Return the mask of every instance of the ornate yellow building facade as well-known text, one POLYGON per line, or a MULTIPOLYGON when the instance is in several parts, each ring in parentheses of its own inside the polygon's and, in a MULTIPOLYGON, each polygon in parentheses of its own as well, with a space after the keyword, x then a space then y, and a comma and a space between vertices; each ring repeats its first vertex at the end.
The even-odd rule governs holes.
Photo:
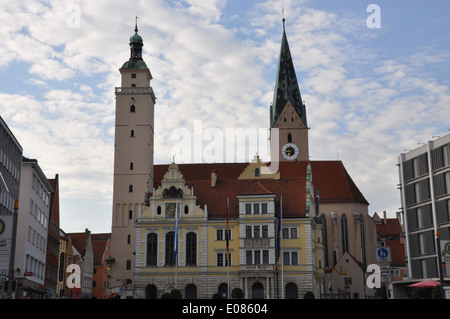
MULTIPOLYGON (((231 296, 235 288, 239 288, 244 298, 302 298, 306 292, 311 292, 319 298, 323 276, 323 260, 322 227, 315 222, 314 215, 305 215, 301 212, 291 212, 289 218, 280 218, 280 212, 283 208, 282 197, 288 183, 298 178, 287 177, 284 181, 278 174, 262 177, 247 174, 255 164, 203 164, 201 170, 211 172, 211 179, 206 179, 204 174, 196 174, 199 165, 191 164, 177 165, 173 164, 157 168, 167 168, 159 187, 153 191, 136 222, 136 258, 134 284, 136 298, 159 298, 177 288, 184 298, 211 298, 216 294, 222 297, 231 296), (186 180, 183 171, 192 177, 196 180, 186 180), (282 186, 277 190, 271 189, 274 185, 282 186), (221 179, 218 174, 228 171, 221 179), (197 185, 202 194, 196 195, 197 185), (227 228, 230 235, 227 245, 227 228)), ((307 201, 306 196, 307 181, 302 177, 304 190, 297 193, 304 195, 303 202, 307 201)), ((285 207, 292 209, 292 202, 285 207)), ((256 165, 266 165, 258 161, 256 165)), ((296 189, 292 188, 290 192, 295 193, 296 189)), ((285 197, 290 197, 287 191, 285 197)))

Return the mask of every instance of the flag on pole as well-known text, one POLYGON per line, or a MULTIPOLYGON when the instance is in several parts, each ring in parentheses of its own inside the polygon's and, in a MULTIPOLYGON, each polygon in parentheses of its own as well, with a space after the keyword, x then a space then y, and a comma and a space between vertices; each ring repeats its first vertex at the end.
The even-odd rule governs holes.
POLYGON ((226 239, 226 265, 230 264, 229 263, 229 197, 227 197, 227 222, 226 239))
POLYGON ((282 230, 281 225, 282 227, 282 195, 280 198, 280 208, 278 220, 277 231, 277 245, 276 258, 276 262, 278 262, 280 255, 280 247, 281 239, 282 233, 281 235, 282 230))
POLYGON ((175 204, 176 209, 175 210, 175 225, 174 242, 174 263, 177 264, 177 245, 178 239, 177 241, 178 229, 178 206, 179 205, 175 204))

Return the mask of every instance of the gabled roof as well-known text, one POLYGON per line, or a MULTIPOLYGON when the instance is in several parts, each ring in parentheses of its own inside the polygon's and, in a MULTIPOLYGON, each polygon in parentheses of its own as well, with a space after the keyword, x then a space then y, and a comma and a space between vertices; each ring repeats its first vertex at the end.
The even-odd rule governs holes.
MULTIPOLYGON (((239 206, 238 196, 244 194, 257 193, 276 196, 278 202, 283 197, 283 216, 287 218, 304 217, 306 209, 306 180, 308 161, 296 161, 294 162, 279 162, 280 179, 237 179, 250 163, 223 163, 201 164, 178 164, 179 169, 183 176, 187 186, 194 189, 194 194, 197 198, 197 204, 203 208, 207 205, 209 219, 215 219, 227 218, 227 199, 229 197, 230 217, 238 218, 239 206), (217 175, 217 181, 215 187, 211 187, 211 173, 214 169, 217 175)), ((369 205, 345 169, 341 161, 311 161, 312 173, 312 180, 315 188, 320 190, 320 203, 338 203, 355 202, 369 205)), ((160 187, 164 176, 168 169, 169 165, 154 165, 154 188, 160 187)))
POLYGON ((86 229, 85 232, 79 233, 67 233, 67 235, 71 237, 72 241, 72 245, 80 252, 81 256, 84 257, 86 253, 87 243, 88 238, 90 234, 90 230, 86 229))
POLYGON ((265 188, 260 182, 256 182, 250 186, 246 191, 238 195, 273 195, 273 192, 270 191, 265 188))
POLYGON ((91 238, 93 250, 94 258, 94 264, 97 265, 102 265, 103 263, 105 252, 107 251, 108 243, 111 237, 111 233, 101 233, 97 234, 91 234, 91 238))
POLYGON ((399 238, 402 233, 402 229, 399 220, 396 218, 388 218, 386 219, 382 219, 382 223, 376 225, 377 233, 381 238, 385 238, 393 236, 398 236, 399 238))

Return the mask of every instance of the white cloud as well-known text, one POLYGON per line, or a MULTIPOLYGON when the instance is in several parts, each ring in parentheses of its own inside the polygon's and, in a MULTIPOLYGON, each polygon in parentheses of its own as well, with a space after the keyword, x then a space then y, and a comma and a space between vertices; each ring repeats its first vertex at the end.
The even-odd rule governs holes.
MULTIPOLYGON (((134 32, 134 18, 137 12, 139 32, 144 41, 144 58, 154 77, 151 83, 157 97, 155 128, 155 157, 157 163, 168 163, 174 142, 169 139, 175 128, 183 127, 193 132, 194 121, 201 119, 204 129, 217 128, 223 132, 229 127, 269 127, 268 107, 272 98, 282 30, 280 0, 258 1, 246 14, 245 24, 228 28, 222 25, 223 12, 228 3, 223 0, 211 1, 190 0, 169 2, 158 0, 135 3, 116 0, 79 1, 81 28, 68 28, 68 3, 53 0, 45 3, 36 1, 10 2, 1 5, 0 18, 5 27, 0 30, 4 45, 0 49, 0 72, 13 61, 25 64, 24 83, 36 86, 36 92, 0 92, 0 114, 8 123, 29 156, 37 158, 49 177, 58 172, 61 178, 62 198, 78 199, 99 197, 103 204, 111 197, 114 120, 114 86, 120 86, 119 68, 129 57, 128 39, 134 32)), ((306 102, 310 129, 310 151, 313 159, 342 159, 346 167, 372 205, 370 211, 386 209, 391 212, 398 208, 397 174, 395 164, 397 155, 406 148, 414 148, 418 142, 443 133, 438 129, 448 127, 450 95, 446 84, 441 83, 428 68, 446 62, 449 53, 437 51, 432 47, 419 48, 408 56, 386 57, 369 45, 370 41, 390 32, 387 26, 378 33, 369 32, 360 18, 353 16, 340 17, 336 14, 312 8, 313 1, 284 1, 287 34, 303 97, 306 102)))

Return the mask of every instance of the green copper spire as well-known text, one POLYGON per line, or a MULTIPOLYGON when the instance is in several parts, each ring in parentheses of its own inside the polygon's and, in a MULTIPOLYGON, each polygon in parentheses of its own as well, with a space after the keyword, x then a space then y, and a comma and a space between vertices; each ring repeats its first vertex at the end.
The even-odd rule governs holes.
POLYGON ((130 37, 129 41, 130 49, 130 57, 129 61, 125 62, 122 67, 124 69, 146 69, 147 67, 145 63, 142 58, 142 53, 143 41, 142 37, 138 34, 137 20, 137 16, 136 18, 136 22, 134 31, 136 31, 134 35, 130 37))
POLYGON ((273 101, 270 112, 270 125, 273 127, 286 104, 289 101, 300 117, 306 127, 307 127, 307 122, 305 106, 302 100, 296 74, 289 47, 285 29, 285 20, 283 17, 283 33, 280 54, 273 101))

